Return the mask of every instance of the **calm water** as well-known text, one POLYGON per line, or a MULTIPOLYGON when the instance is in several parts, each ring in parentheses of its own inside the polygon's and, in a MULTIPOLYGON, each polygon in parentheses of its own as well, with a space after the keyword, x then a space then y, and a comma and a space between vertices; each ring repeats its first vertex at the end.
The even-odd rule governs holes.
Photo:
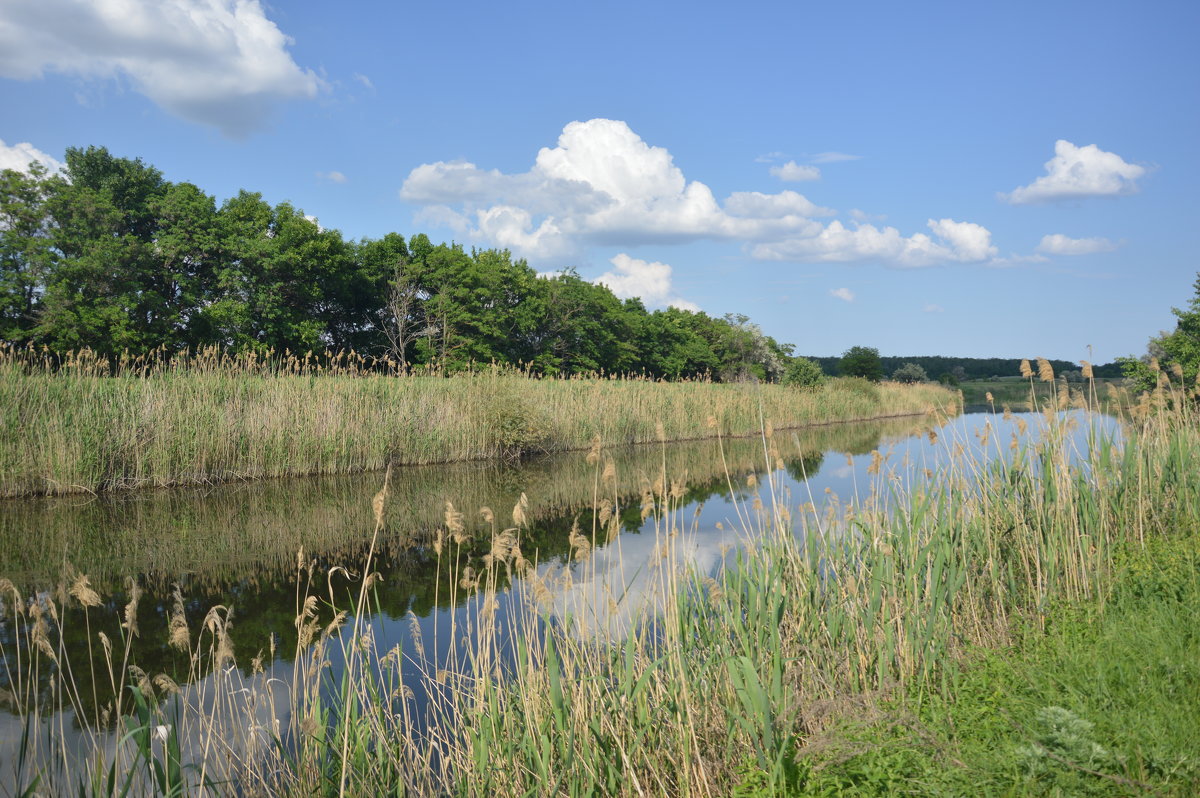
MULTIPOLYGON (((909 418, 776 432, 779 460, 768 463, 762 440, 707 441, 605 450, 600 465, 588 464, 584 453, 570 453, 516 465, 474 464, 400 469, 394 473, 375 565, 379 611, 371 620, 381 652, 398 643, 408 649, 417 630, 429 654, 441 661, 455 642, 449 631, 452 613, 460 625, 479 601, 472 590, 454 587, 449 557, 436 558, 431 542, 444 524, 447 501, 463 515, 466 534, 479 542, 465 545, 458 566, 475 565, 490 545, 491 528, 478 510, 488 506, 502 529, 523 492, 528 498, 528 525, 520 541, 524 555, 536 563, 534 573, 553 590, 543 604, 551 618, 585 639, 621 632, 663 599, 645 564, 659 555, 653 518, 642 521, 642 494, 664 474, 682 490, 677 519, 687 532, 672 557, 711 575, 752 535, 755 497, 769 502, 768 485, 789 505, 862 502, 874 492, 884 501, 892 484, 912 485, 947 469, 956 449, 985 453, 981 460, 1007 457, 1013 437, 1039 434, 1041 416, 970 414, 940 424, 931 418, 909 418), (569 537, 573 522, 590 538, 597 487, 601 496, 617 496, 620 533, 612 544, 597 546, 584 569, 571 565, 569 537), (612 461, 617 477, 606 485, 599 475, 606 459, 612 461), (551 574, 574 567, 573 579, 556 582, 551 574)), ((297 551, 318 563, 313 592, 340 596, 341 607, 357 584, 327 573, 335 565, 361 570, 374 526, 370 500, 382 484, 380 474, 151 491, 111 496, 6 501, 0 504, 0 571, 25 597, 52 594, 68 573, 85 573, 106 602, 86 619, 78 608, 66 611, 62 631, 77 672, 86 667, 89 630, 119 640, 118 617, 127 600, 126 580, 135 578, 144 590, 132 660, 149 674, 166 673, 183 680, 187 661, 167 645, 172 587, 181 588, 193 634, 212 605, 233 608, 232 638, 239 666, 246 669, 257 652, 277 652, 267 672, 287 681, 296 644, 297 551)), ((17 717, 0 713, 0 764, 10 762, 20 731, 17 717)), ((87 714, 113 700, 105 686, 78 679, 87 714)), ((8 608, 0 616, 0 644, 6 666, 16 650, 8 608)), ((1113 430, 1115 421, 1074 413, 1081 451, 1090 424, 1113 430)), ((503 619, 513 600, 507 591, 498 596, 503 619)), ((7 669, 0 673, 0 688, 9 688, 7 669)))

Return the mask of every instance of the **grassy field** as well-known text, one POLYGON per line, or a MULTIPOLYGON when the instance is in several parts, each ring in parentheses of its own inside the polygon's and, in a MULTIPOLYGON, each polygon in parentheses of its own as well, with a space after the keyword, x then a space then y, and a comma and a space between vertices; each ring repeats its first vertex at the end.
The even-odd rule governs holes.
POLYGON ((0 350, 0 497, 83 492, 282 476, 355 473, 396 465, 440 463, 587 448, 597 436, 607 445, 756 434, 765 420, 784 427, 925 413, 955 404, 957 396, 937 386, 874 385, 861 380, 835 379, 811 390, 758 384, 665 383, 636 379, 540 379, 495 369, 449 377, 381 374, 351 355, 319 369, 294 360, 282 362, 204 355, 181 361, 135 360, 112 365, 79 354, 51 368, 27 352, 0 350))
MULTIPOLYGON (((604 452, 589 452, 597 485, 593 519, 570 533, 571 567, 534 567, 521 548, 528 522, 521 502, 494 522, 490 559, 482 570, 461 568, 462 517, 449 510, 433 548, 460 585, 477 593, 452 634, 472 644, 437 662, 420 647, 382 650, 363 608, 373 603, 370 578, 362 580, 355 603, 324 595, 303 557, 298 562, 297 630, 294 679, 281 708, 266 677, 232 669, 228 609, 214 607, 200 628, 172 622, 171 637, 205 695, 160 704, 172 686, 120 667, 95 676, 139 687, 120 713, 136 709, 125 746, 95 745, 88 765, 55 766, 55 757, 26 757, 11 784, 109 794, 114 774, 130 774, 161 793, 209 782, 215 791, 255 794, 737 795, 944 794, 1196 794, 1200 716, 1190 711, 1198 687, 1195 535, 1200 526, 1200 432, 1189 404, 1165 410, 1166 396, 1141 406, 1118 442, 1097 434, 1076 450, 1065 421, 1048 413, 1038 441, 1014 448, 1006 466, 962 461, 962 444, 945 435, 936 443, 961 457, 929 486, 898 495, 885 473, 876 491, 844 515, 796 504, 766 483, 739 511, 750 537, 745 551, 718 582, 688 570, 688 521, 677 512, 687 489, 665 473, 643 493, 642 513, 656 524, 657 553, 644 563, 654 612, 639 623, 588 627, 580 618, 605 606, 618 618, 628 596, 593 593, 613 513, 604 452), (510 572, 522 577, 513 615, 499 615, 499 589, 510 572), (401 680, 401 662, 422 663, 429 679, 418 685, 401 680), (427 690, 431 717, 417 722, 413 691, 427 690), (846 720, 863 717, 861 742, 856 751, 846 720), (331 663, 345 664, 340 678, 328 683, 331 663), (334 621, 317 618, 327 600, 334 621)), ((29 669, 49 666, 58 649, 34 613, 14 621, 30 629, 29 669)), ((83 579, 32 604, 44 617, 58 600, 99 608, 102 600, 83 579)), ((77 691, 69 674, 40 700, 69 705, 77 691)), ((28 711, 29 739, 54 739, 54 732, 28 711)), ((786 444, 769 430, 763 442, 769 455, 786 456, 786 444)), ((136 627, 137 596, 123 612, 130 635, 136 627)), ((387 487, 375 499, 377 528, 383 527, 387 487)), ((360 572, 372 573, 373 543, 360 572)))

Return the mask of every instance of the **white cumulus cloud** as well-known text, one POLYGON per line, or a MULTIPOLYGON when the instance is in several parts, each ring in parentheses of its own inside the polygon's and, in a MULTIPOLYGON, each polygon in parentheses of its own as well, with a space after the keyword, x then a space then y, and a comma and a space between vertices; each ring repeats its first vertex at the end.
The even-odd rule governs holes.
POLYGON ((1062 234, 1051 234, 1043 237, 1036 249, 1037 252, 1055 255, 1082 255, 1114 251, 1119 245, 1104 237, 1083 238, 1075 239, 1062 234))
MULTIPOLYGON (((513 173, 484 168, 466 160, 428 162, 411 169, 400 190, 401 198, 421 206, 415 218, 444 223, 461 235, 510 250, 537 263, 574 255, 587 246, 628 247, 645 244, 680 244, 703 240, 741 242, 753 258, 764 260, 849 262, 871 259, 891 266, 912 267, 987 261, 998 253, 988 230, 977 224, 948 219, 928 220, 929 232, 906 236, 894 227, 876 226, 880 218, 857 213, 850 227, 837 220, 824 224, 818 218, 836 214, 794 190, 775 192, 735 191, 720 202, 705 183, 687 179, 666 149, 645 142, 624 122, 605 118, 567 123, 554 146, 540 149, 529 171, 513 173)), ((836 153, 824 153, 828 160, 849 159, 836 153)))
POLYGON ((850 289, 843 287, 830 290, 830 295, 846 302, 853 302, 855 299, 855 295, 850 289))
POLYGON ((277 101, 314 97, 324 84, 312 70, 299 67, 286 49, 292 41, 269 19, 258 0, 6 0, 0 7, 0 77, 30 80, 52 72, 93 79, 127 78, 138 91, 169 112, 188 121, 214 126, 229 136, 242 137, 263 125, 277 101))
POLYGON ((794 160, 781 165, 771 167, 769 171, 771 175, 785 182, 797 182, 817 180, 821 177, 820 169, 814 166, 797 164, 794 160))
POLYGON ((555 146, 541 148, 530 171, 514 174, 481 168, 468 161, 440 161, 416 166, 405 179, 399 194, 407 201, 428 206, 444 206, 472 221, 471 234, 536 260, 573 254, 583 243, 625 246, 649 243, 682 243, 704 239, 756 241, 816 233, 820 226, 809 217, 833 213, 793 191, 770 194, 735 192, 722 205, 705 183, 687 180, 666 149, 646 143, 621 120, 594 119, 566 124, 555 146))
POLYGON ((751 250, 752 256, 765 260, 793 261, 842 262, 876 260, 897 267, 922 267, 950 263, 983 262, 995 257, 999 250, 992 245, 990 231, 977 224, 946 219, 930 220, 926 223, 935 236, 918 233, 905 237, 894 227, 879 228, 869 223, 848 227, 836 220, 824 225, 817 234, 755 245, 751 250))
POLYGON ((1013 204, 1028 204, 1067 199, 1100 196, 1115 196, 1133 193, 1138 190, 1137 182, 1146 172, 1145 167, 1128 163, 1115 153, 1103 151, 1094 144, 1080 147, 1066 140, 1058 140, 1055 145, 1055 156, 1045 164, 1047 174, 1038 178, 1031 184, 1017 188, 1007 195, 1001 194, 1001 198, 1013 204))
POLYGON ((619 253, 610 260, 615 269, 601 275, 594 282, 608 287, 619 298, 640 297, 646 305, 654 307, 669 306, 697 312, 700 308, 692 302, 673 296, 672 266, 661 262, 650 262, 632 257, 625 253, 619 253))
POLYGON ((725 200, 724 207, 728 213, 738 217, 772 219, 785 218, 791 216, 808 217, 833 215, 835 211, 816 205, 799 193, 790 190, 786 190, 777 194, 766 194, 758 192, 734 192, 725 200))
POLYGON ((64 167, 63 163, 38 149, 28 142, 19 143, 9 146, 0 138, 0 170, 10 170, 27 173, 31 163, 35 161, 39 162, 51 172, 55 172, 64 167))

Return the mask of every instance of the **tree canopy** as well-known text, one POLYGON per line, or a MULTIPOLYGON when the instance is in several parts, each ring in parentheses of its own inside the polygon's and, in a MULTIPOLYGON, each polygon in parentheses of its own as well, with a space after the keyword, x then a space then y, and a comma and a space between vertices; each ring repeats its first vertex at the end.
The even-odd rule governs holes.
POLYGON ((105 355, 141 354, 161 347, 170 352, 213 346, 240 351, 307 353, 346 349, 391 359, 407 368, 425 367, 445 373, 492 362, 518 366, 546 376, 589 372, 636 373, 663 379, 780 380, 789 365, 792 346, 778 343, 742 314, 718 318, 677 308, 649 311, 639 299, 620 299, 608 288, 583 279, 571 269, 546 279, 505 249, 468 250, 454 243, 434 244, 426 235, 389 233, 378 239, 346 240, 287 202, 270 205, 261 194, 243 190, 221 203, 190 182, 173 183, 143 160, 120 158, 99 147, 67 150, 65 172, 53 175, 36 166, 27 172, 0 171, 0 340, 44 346, 57 352, 86 347, 105 355))
POLYGON ((881 381, 883 374, 882 363, 877 349, 863 346, 854 346, 844 352, 838 365, 839 373, 844 376, 864 378, 873 381, 881 381))

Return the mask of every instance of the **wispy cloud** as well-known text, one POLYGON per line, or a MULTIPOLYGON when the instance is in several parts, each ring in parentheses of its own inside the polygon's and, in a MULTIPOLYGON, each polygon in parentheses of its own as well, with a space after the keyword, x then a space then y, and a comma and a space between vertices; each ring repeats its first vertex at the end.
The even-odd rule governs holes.
POLYGON ((856 297, 855 293, 846 287, 829 290, 830 295, 846 302, 853 302, 856 297))
POLYGON ((849 154, 833 151, 814 154, 809 160, 813 163, 821 164, 845 161, 860 160, 862 156, 849 154))
POLYGON ((1115 251, 1120 245, 1104 237, 1080 238, 1071 238, 1062 234, 1053 234, 1044 236, 1036 249, 1037 252, 1055 255, 1083 255, 1115 251))
POLYGON ((316 175, 318 179, 324 180, 335 183, 342 184, 348 182, 348 178, 344 174, 339 171, 333 170, 334 171, 322 172, 317 172, 316 175))

